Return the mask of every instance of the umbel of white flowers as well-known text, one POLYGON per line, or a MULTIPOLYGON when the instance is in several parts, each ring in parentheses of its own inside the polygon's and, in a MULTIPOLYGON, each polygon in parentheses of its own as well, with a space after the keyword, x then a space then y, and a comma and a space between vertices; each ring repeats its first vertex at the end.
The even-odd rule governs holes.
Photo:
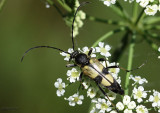
MULTIPOLYGON (((143 84, 149 83, 146 79, 139 76, 136 76, 130 75, 129 79, 131 79, 132 87, 130 90, 132 90, 132 91, 131 95, 124 95, 124 96, 121 101, 116 102, 116 94, 110 91, 107 91, 106 87, 105 90, 111 101, 115 102, 116 107, 120 112, 127 113, 147 113, 150 111, 148 110, 153 110, 156 112, 160 112, 160 94, 159 92, 155 90, 151 91, 147 91, 143 86, 143 84), (146 107, 146 103, 151 103, 149 108, 146 107)), ((98 87, 95 86, 93 80, 92 80, 87 77, 83 77, 83 79, 84 79, 82 83, 86 92, 86 96, 90 98, 93 107, 90 112, 91 113, 103 113, 107 112, 112 113, 117 113, 117 111, 115 111, 115 109, 104 95, 99 91, 98 87)), ((69 70, 68 70, 66 74, 66 78, 69 82, 67 84, 63 82, 61 78, 58 78, 56 82, 55 81, 55 86, 57 89, 57 97, 64 96, 66 87, 69 87, 69 84, 72 84, 78 81, 79 81, 79 77, 81 72, 79 68, 73 68, 69 70)), ((93 48, 93 52, 91 56, 94 57, 104 57, 107 59, 111 56, 110 52, 109 52, 111 48, 109 45, 105 45, 103 42, 99 42, 98 47, 93 48)), ((75 90, 75 93, 68 97, 69 98, 65 97, 63 98, 68 101, 70 106, 74 106, 83 104, 84 97, 80 92, 80 91, 75 90)), ((108 70, 112 75, 119 83, 120 85, 121 81, 121 77, 117 74, 120 72, 119 68, 112 68, 108 70)), ((79 51, 86 54, 90 51, 88 47, 83 47, 82 49, 78 48, 79 51)), ((65 57, 64 59, 65 61, 69 61, 70 55, 67 54, 63 52, 59 54, 65 57)), ((118 65, 118 63, 109 63, 109 61, 107 61, 107 65, 110 66, 118 65)), ((73 50, 72 48, 68 49, 68 52, 72 54, 73 50)), ((105 62, 101 62, 103 66, 105 66, 105 62)))
MULTIPOLYGON (((141 7, 145 8, 144 13, 145 11, 146 15, 155 15, 159 10, 160 12, 160 2, 157 0, 155 3, 155 0, 136 0, 136 1, 141 7)), ((99 1, 103 1, 104 5, 109 6, 114 5, 115 4, 117 0, 101 0, 99 1)), ((133 3, 134 0, 124 0, 125 2, 129 1, 129 3, 133 3)))

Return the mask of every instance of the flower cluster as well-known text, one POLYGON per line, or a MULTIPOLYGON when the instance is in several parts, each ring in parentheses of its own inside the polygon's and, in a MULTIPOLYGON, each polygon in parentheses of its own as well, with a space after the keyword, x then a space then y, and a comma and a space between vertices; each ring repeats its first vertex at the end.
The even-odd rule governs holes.
POLYGON ((156 110, 157 108, 159 113, 160 111, 160 92, 159 92, 155 90, 153 90, 153 95, 150 95, 149 100, 147 101, 152 102, 152 108, 153 106, 156 110))
POLYGON ((116 3, 116 0, 102 0, 104 3, 104 5, 111 6, 111 5, 116 3))
POLYGON ((57 96, 63 96, 65 92, 64 87, 65 89, 65 83, 63 83, 61 78, 58 78, 56 83, 55 81, 55 84, 54 84, 56 88, 58 88, 57 92, 57 96))
MULTIPOLYGON (((83 21, 86 17, 86 14, 81 10, 80 9, 77 13, 76 17, 75 18, 74 26, 73 33, 73 37, 76 37, 79 33, 79 27, 80 29, 83 25, 83 21)), ((72 25, 73 20, 73 16, 71 15, 68 16, 64 18, 64 19, 67 25, 71 27, 72 25)), ((72 14, 75 14, 75 12, 80 5, 78 0, 76 0, 75 3, 74 7, 73 10, 74 8, 74 13, 72 14)))
MULTIPOLYGON (((154 110, 160 112, 160 93, 157 91, 153 90, 153 94, 152 95, 151 91, 145 91, 143 86, 141 86, 145 83, 149 83, 148 82, 145 78, 141 78, 140 76, 136 76, 130 75, 130 79, 135 83, 132 84, 133 88, 131 95, 132 96, 126 95, 124 96, 122 100, 122 102, 118 102, 116 105, 117 109, 122 112, 123 110, 123 113, 148 113, 150 109, 151 110, 154 110), (152 107, 148 108, 144 105, 147 103, 148 103, 150 102, 152 103, 152 107), (138 89, 137 87, 138 85, 138 89)), ((118 112, 113 112, 116 113, 118 112)))
MULTIPOLYGON (((129 0, 129 1, 129 3, 133 3, 131 2, 136 1, 141 7, 145 9, 144 11, 146 14, 147 15, 155 15, 159 10, 160 12, 160 1, 156 0, 158 1, 152 0, 129 0)), ((111 6, 111 5, 116 3, 116 0, 100 0, 103 1, 104 5, 111 6)), ((125 2, 128 1, 128 0, 124 0, 125 2)))
POLYGON ((120 111, 124 110, 124 113, 132 113, 132 111, 135 107, 136 109, 136 105, 135 101, 131 101, 131 100, 130 96, 126 95, 123 97, 123 104, 122 102, 118 102, 116 105, 116 106, 120 111))
MULTIPOLYGON (((95 84, 93 80, 86 76, 83 76, 83 79, 82 84, 79 85, 83 87, 82 88, 86 90, 86 97, 88 97, 91 99, 92 107, 90 113, 103 113, 107 112, 112 113, 117 113, 117 108, 120 112, 127 113, 148 113, 150 109, 151 110, 156 110, 154 111, 160 112, 160 94, 159 92, 155 90, 151 91, 147 91, 143 86, 144 84, 149 82, 146 79, 139 76, 136 76, 130 75, 129 79, 130 79, 132 84, 131 95, 124 95, 120 101, 117 101, 117 97, 121 98, 120 97, 120 96, 115 93, 108 91, 108 89, 102 86, 101 86, 108 96, 111 101, 108 100, 108 99, 95 84), (145 103, 151 103, 151 107, 146 107, 145 103), (114 106, 112 105, 112 101, 116 105, 114 106)), ((81 72, 79 68, 75 67, 67 71, 67 77, 66 77, 69 83, 65 85, 59 77, 55 83, 55 87, 58 88, 57 92, 57 96, 64 96, 65 89, 63 89, 69 86, 69 85, 79 81, 79 77, 81 72)), ((107 59, 111 56, 110 52, 109 52, 111 48, 109 45, 105 45, 103 42, 99 42, 98 47, 94 47, 91 56, 93 57, 97 57, 101 58, 104 57, 107 59)), ((71 96, 63 98, 68 101, 70 106, 80 105, 83 103, 84 97, 83 95, 80 95, 80 86, 77 91, 71 96)), ((119 75, 117 74, 121 71, 120 70, 119 68, 109 68, 108 71, 115 79, 117 81, 121 84, 121 79, 119 75)), ((101 62, 104 67, 106 67, 118 65, 118 63, 111 63, 110 64, 108 60, 105 62, 101 62)), ((83 49, 78 48, 78 51, 83 53, 88 54, 90 48, 86 47, 81 48, 83 49)), ((59 53, 66 58, 64 58, 64 60, 69 61, 70 55, 63 52, 59 53)), ((68 52, 72 54, 73 50, 72 48, 68 49, 68 52)))

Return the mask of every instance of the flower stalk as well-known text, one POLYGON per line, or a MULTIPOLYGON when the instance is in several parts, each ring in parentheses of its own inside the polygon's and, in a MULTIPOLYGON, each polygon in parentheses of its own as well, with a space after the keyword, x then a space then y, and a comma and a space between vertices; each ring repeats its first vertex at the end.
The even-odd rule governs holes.
MULTIPOLYGON (((133 56, 134 52, 135 41, 136 37, 136 33, 133 33, 132 36, 131 42, 129 48, 128 62, 128 64, 127 69, 130 70, 132 69, 133 56)), ((126 75, 125 86, 125 95, 128 95, 129 93, 129 81, 130 81, 129 77, 131 73, 132 72, 128 72, 126 75)))
POLYGON ((108 32, 102 36, 96 41, 95 42, 92 46, 93 47, 97 46, 99 42, 106 40, 108 38, 116 33, 126 30, 126 28, 124 27, 120 27, 120 28, 113 30, 109 32, 108 32))

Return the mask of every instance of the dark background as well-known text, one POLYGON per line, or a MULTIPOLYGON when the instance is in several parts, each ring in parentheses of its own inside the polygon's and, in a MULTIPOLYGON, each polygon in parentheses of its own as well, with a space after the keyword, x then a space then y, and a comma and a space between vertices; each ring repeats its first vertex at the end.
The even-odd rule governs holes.
MULTIPOLYGON (((28 49, 35 46, 41 45, 45 45, 54 46, 66 50, 70 47, 72 47, 70 34, 71 34, 70 28, 66 25, 64 21, 54 7, 47 9, 44 3, 38 0, 7 0, 7 1, 0 15, 0 113, 70 113, 74 112, 78 113, 87 112, 89 107, 90 99, 86 97, 81 106, 71 107, 68 105, 68 101, 64 101, 63 97, 57 97, 56 92, 57 89, 54 87, 54 83, 58 78, 62 78, 66 83, 66 76, 67 68, 65 67, 66 63, 61 55, 56 51, 49 49, 38 49, 34 50, 27 54, 23 62, 21 64, 20 60, 24 52, 28 49)), ((159 90, 160 82, 159 84, 160 61, 157 56, 151 48, 143 40, 143 42, 136 44, 133 63, 133 67, 137 67, 143 63, 147 60, 147 64, 142 68, 133 72, 134 75, 138 75, 146 78, 149 82, 145 87, 146 90, 156 89, 159 90)), ((83 28, 80 29, 80 33, 76 39, 79 47, 90 46, 101 36, 105 33, 118 27, 85 20, 83 28)), ((117 15, 108 8, 101 2, 97 0, 90 4, 82 8, 86 13, 97 17, 109 19, 116 18, 116 20, 121 19, 117 15)), ((119 42, 121 37, 124 33, 124 32, 115 35, 104 41, 108 44, 112 47, 111 53, 116 48, 119 42)), ((127 68, 128 49, 124 53, 120 61, 120 66, 127 68)), ((67 97, 75 93, 78 85, 76 84, 66 89, 67 93, 66 94, 67 97)), ((124 81, 125 72, 121 71, 120 76, 122 76, 122 86, 124 86, 125 79, 124 81)), ((129 3, 124 3, 125 7, 129 9, 129 3)))

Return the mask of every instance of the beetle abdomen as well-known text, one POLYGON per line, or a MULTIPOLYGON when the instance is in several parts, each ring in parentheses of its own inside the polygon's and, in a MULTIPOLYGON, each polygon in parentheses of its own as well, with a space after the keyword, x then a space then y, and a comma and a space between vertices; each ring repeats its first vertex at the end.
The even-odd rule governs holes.
POLYGON ((110 85, 112 86, 107 86, 105 87, 112 91, 121 95, 124 95, 124 91, 120 86, 116 80, 114 78, 114 82, 110 85))
POLYGON ((120 93, 118 94, 123 95, 124 93, 123 89, 122 89, 118 83, 112 76, 108 71, 108 69, 103 66, 96 58, 91 58, 89 62, 91 64, 85 65, 87 66, 82 67, 82 70, 83 74, 88 76, 96 82, 96 83, 101 84, 110 90, 116 93, 120 93))

